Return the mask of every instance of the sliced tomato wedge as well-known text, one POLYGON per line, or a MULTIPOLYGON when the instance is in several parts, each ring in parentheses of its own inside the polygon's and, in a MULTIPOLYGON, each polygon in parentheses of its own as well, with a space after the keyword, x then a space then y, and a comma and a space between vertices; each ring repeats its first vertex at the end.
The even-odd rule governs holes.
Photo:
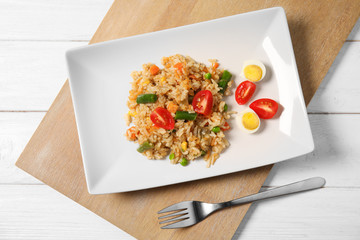
POLYGON ((169 130, 174 129, 175 121, 172 116, 170 112, 166 109, 161 107, 157 107, 150 115, 150 118, 156 127, 165 128, 163 129, 169 130))
POLYGON ((256 85, 252 82, 248 81, 244 81, 240 83, 236 90, 235 94, 235 98, 237 102, 239 105, 243 105, 247 103, 250 99, 254 93, 256 89, 256 85))
POLYGON ((262 98, 262 99, 255 100, 255 101, 251 103, 249 107, 256 112, 256 113, 260 118, 265 119, 269 119, 273 118, 276 113, 278 109, 278 103, 275 101, 271 99, 266 98, 262 98))
POLYGON ((213 105, 213 97, 212 93, 208 90, 201 90, 203 91, 199 91, 194 97, 192 104, 193 107, 195 112, 200 113, 198 114, 208 115, 211 113, 213 105))

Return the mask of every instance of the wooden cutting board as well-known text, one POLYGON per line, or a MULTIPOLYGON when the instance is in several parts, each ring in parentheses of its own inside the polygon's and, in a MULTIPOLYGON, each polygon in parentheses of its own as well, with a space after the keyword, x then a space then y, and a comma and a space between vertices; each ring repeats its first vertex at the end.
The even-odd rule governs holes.
MULTIPOLYGON (((124 193, 100 195, 90 195, 87 191, 69 86, 67 81, 18 160, 16 165, 45 183, 132 235, 139 239, 230 239, 249 208, 250 204, 227 209, 214 214, 204 221, 190 228, 173 230, 163 230, 159 228, 156 212, 167 205, 184 200, 196 199, 211 202, 225 201, 258 192, 272 167, 272 165, 213 178, 146 190, 124 193)), ((90 43, 94 43, 198 22, 275 6, 282 6, 286 12, 306 104, 308 104, 331 65, 360 14, 360 2, 351 0, 293 1, 282 0, 256 1, 202 1, 198 0, 158 1, 134 1, 116 0, 105 17, 90 43)))

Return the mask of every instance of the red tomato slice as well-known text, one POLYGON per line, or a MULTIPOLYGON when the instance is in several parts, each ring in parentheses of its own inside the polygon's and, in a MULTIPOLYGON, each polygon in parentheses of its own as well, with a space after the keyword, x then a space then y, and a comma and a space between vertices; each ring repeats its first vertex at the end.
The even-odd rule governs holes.
POLYGON ((198 114, 208 115, 210 114, 213 106, 213 98, 212 93, 208 90, 201 90, 203 91, 199 91, 194 97, 192 104, 193 107, 195 112, 200 113, 198 114))
POLYGON ((278 109, 278 103, 275 101, 271 99, 265 98, 261 99, 258 99, 251 103, 249 107, 256 112, 256 113, 260 118, 265 119, 271 119, 276 113, 278 109))
POLYGON ((160 127, 169 130, 174 129, 175 121, 172 116, 170 112, 164 108, 160 107, 158 107, 150 114, 150 118, 156 127, 160 127))
POLYGON ((235 98, 237 102, 239 105, 243 105, 247 103, 250 99, 254 93, 256 89, 256 85, 252 82, 248 81, 244 81, 240 83, 236 90, 235 94, 235 98))

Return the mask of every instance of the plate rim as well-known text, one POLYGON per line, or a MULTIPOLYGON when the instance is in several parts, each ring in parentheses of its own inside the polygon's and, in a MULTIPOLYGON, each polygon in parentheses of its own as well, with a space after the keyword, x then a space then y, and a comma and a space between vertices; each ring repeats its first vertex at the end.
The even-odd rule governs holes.
MULTIPOLYGON (((126 190, 106 191, 102 191, 96 188, 98 182, 101 182, 102 178, 96 183, 93 183, 87 169, 87 162, 84 156, 84 147, 81 140, 81 132, 79 129, 78 113, 76 101, 74 98, 75 94, 72 86, 73 78, 71 78, 70 62, 73 55, 80 51, 85 51, 90 48, 100 47, 104 45, 110 45, 115 42, 117 42, 150 36, 163 32, 167 32, 176 31, 180 29, 192 28, 194 26, 198 26, 204 24, 208 24, 212 22, 217 22, 238 17, 239 16, 258 14, 271 11, 277 12, 281 14, 282 20, 285 24, 286 28, 286 41, 290 43, 291 50, 289 54, 291 59, 294 63, 293 66, 296 73, 296 87, 301 91, 297 91, 303 113, 307 113, 302 89, 294 52, 285 11, 282 7, 271 7, 273 8, 268 8, 219 18, 187 25, 151 32, 126 37, 92 44, 69 49, 65 54, 67 65, 70 87, 71 94, 75 115, 76 122, 79 138, 81 153, 88 191, 91 194, 100 194, 120 192, 126 192, 147 189, 180 183, 179 181, 171 182, 166 181, 165 183, 140 188, 122 187, 126 190)), ((234 173, 269 165, 298 157, 309 153, 314 150, 314 143, 309 121, 308 114, 305 114, 306 121, 309 125, 311 140, 308 145, 303 147, 309 149, 301 153, 290 158, 263 164, 253 165, 253 167, 240 170, 228 171, 225 173, 219 173, 208 176, 200 177, 185 181, 192 181, 234 173)))

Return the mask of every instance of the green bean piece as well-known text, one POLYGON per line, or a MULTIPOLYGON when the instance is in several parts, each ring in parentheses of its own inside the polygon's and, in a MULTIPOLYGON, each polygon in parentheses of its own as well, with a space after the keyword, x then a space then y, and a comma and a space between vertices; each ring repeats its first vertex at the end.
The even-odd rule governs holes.
POLYGON ((224 111, 225 113, 228 109, 228 105, 226 103, 224 106, 224 111))
POLYGON ((175 120, 183 119, 184 120, 195 120, 197 116, 197 113, 190 113, 186 111, 176 111, 175 116, 175 120))
POLYGON ((155 94, 141 94, 139 95, 138 95, 136 100, 138 104, 153 103, 155 103, 157 100, 157 95, 155 94))
POLYGON ((220 127, 218 126, 214 127, 213 127, 211 131, 215 133, 219 133, 220 131, 220 127))
POLYGON ((229 71, 225 70, 224 70, 222 75, 221 78, 222 79, 229 81, 230 81, 230 80, 232 76, 232 75, 229 71))
POLYGON ((204 75, 205 79, 206 79, 210 80, 212 76, 211 73, 207 73, 204 75))
POLYGON ((228 86, 228 84, 232 76, 231 73, 226 70, 224 70, 224 71, 219 82, 218 81, 218 85, 221 89, 222 88, 219 92, 223 94, 226 90, 228 86))
POLYGON ((182 158, 180 162, 181 165, 184 166, 188 165, 188 160, 186 158, 182 158))
POLYGON ((147 150, 154 148, 154 147, 153 143, 151 143, 147 141, 143 143, 142 143, 137 150, 139 153, 142 153, 147 150))
POLYGON ((175 155, 176 154, 172 153, 169 155, 169 159, 172 160, 174 159, 175 155))
POLYGON ((201 156, 204 156, 208 153, 206 151, 202 150, 201 151, 201 156))
POLYGON ((225 92, 225 91, 227 87, 228 82, 229 81, 222 79, 218 82, 218 86, 223 89, 220 90, 221 93, 225 92))

